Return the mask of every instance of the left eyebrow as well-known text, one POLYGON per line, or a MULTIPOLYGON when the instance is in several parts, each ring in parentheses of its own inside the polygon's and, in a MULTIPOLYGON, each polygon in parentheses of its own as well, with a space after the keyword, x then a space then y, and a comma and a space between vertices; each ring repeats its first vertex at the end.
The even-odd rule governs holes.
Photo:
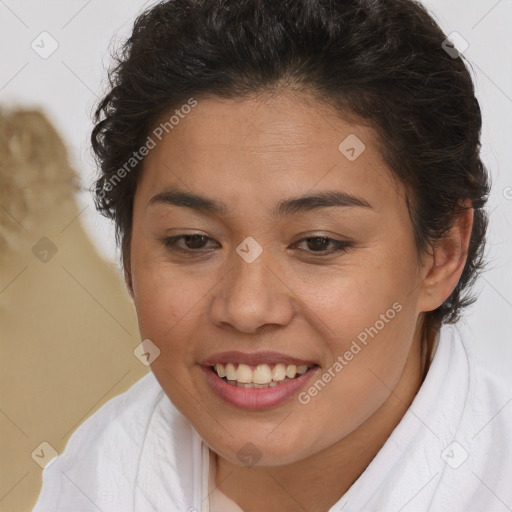
POLYGON ((298 197, 281 201, 273 208, 272 213, 275 217, 283 217, 322 208, 331 207, 360 207, 372 209, 374 208, 363 198, 341 191, 327 191, 318 193, 311 195, 298 197))
MULTIPOLYGON (((272 216, 279 218, 328 207, 359 207, 373 209, 373 207, 363 198, 341 191, 327 191, 318 193, 311 195, 306 195, 280 201, 271 211, 272 216)), ((227 205, 222 201, 175 189, 170 189, 161 192, 150 199, 148 206, 154 204, 164 204, 172 206, 185 207, 207 215, 227 216, 229 209, 227 205)))

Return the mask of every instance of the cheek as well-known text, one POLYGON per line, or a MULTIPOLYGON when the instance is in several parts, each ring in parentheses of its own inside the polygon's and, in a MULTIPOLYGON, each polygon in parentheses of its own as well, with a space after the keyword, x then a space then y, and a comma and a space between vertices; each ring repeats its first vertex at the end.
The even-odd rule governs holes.
POLYGON ((152 254, 143 247, 133 244, 132 255, 132 277, 134 293, 134 302, 138 319, 141 337, 150 339, 156 343, 162 351, 168 350, 174 357, 184 352, 188 345, 178 341, 190 338, 190 330, 198 323, 198 318, 206 312, 208 291, 214 284, 207 275, 198 276, 192 271, 180 269, 171 266, 168 262, 160 261, 152 254))
POLYGON ((414 308, 407 309, 397 302, 390 304, 384 301, 385 308, 375 307, 375 312, 383 312, 383 318, 364 308, 357 310, 350 309, 345 318, 352 314, 349 321, 339 320, 338 336, 326 339, 332 359, 301 394, 298 398, 304 409, 304 413, 311 418, 323 418, 324 427, 322 438, 314 435, 310 442, 313 450, 321 450, 351 433, 375 413, 386 401, 401 378, 408 356, 415 329, 414 308))
POLYGON ((337 276, 316 282, 313 294, 303 289, 303 296, 308 305, 307 310, 314 312, 310 317, 310 323, 314 323, 321 332, 330 357, 318 378, 315 386, 308 388, 302 402, 308 402, 316 415, 326 414, 327 408, 332 420, 350 431, 371 415, 384 401, 401 376, 415 332, 416 324, 415 296, 411 291, 414 287, 414 259, 402 264, 392 259, 382 259, 338 272, 337 276))
POLYGON ((414 320, 411 315, 414 315, 414 294, 410 293, 415 288, 414 273, 414 266, 390 260, 372 258, 369 254, 369 258, 347 259, 345 264, 327 272, 323 271, 310 272, 302 276, 296 275, 288 276, 294 292, 307 306, 303 311, 318 327, 337 353, 343 351, 347 340, 356 339, 359 334, 364 342, 365 332, 376 325, 378 331, 386 331, 391 335, 394 330, 398 334, 400 327, 414 320))
POLYGON ((198 318, 203 315, 206 305, 206 292, 208 288, 203 288, 202 283, 198 282, 193 285, 190 279, 178 279, 176 273, 172 273, 172 279, 164 272, 147 273, 143 272, 137 276, 138 283, 135 295, 135 303, 141 336, 152 339, 157 340, 159 344, 168 345, 179 339, 187 338, 187 331, 197 324, 198 318))

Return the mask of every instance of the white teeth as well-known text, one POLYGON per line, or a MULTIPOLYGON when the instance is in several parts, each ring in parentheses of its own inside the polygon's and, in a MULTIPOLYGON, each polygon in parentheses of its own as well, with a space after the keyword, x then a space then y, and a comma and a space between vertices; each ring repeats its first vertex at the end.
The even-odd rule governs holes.
POLYGON ((309 365, 287 365, 280 363, 273 366, 266 364, 257 365, 253 371, 250 366, 243 364, 236 365, 232 363, 223 364, 217 363, 213 368, 220 378, 224 378, 236 385, 249 388, 256 387, 265 387, 274 386, 283 381, 292 379, 307 372, 309 365))
POLYGON ((253 373, 251 369, 248 365, 243 364, 239 364, 237 369, 236 372, 236 380, 241 383, 249 383, 253 382, 253 373))
POLYGON ((283 363, 278 363, 274 368, 272 372, 272 380, 278 382, 284 380, 286 376, 286 367, 283 363))
POLYGON ((233 364, 232 363, 228 363, 225 368, 225 375, 228 380, 237 380, 236 377, 236 370, 233 364))
POLYGON ((288 365, 286 369, 286 376, 291 379, 292 379, 295 377, 297 369, 296 365, 288 365))
POLYGON ((307 370, 308 369, 307 365, 301 365, 297 366, 297 373, 300 375, 304 374, 307 370))
POLYGON ((269 384, 272 380, 272 372, 267 364, 263 364, 257 366, 253 372, 252 378, 252 382, 256 384, 269 384))
POLYGON ((222 378, 226 376, 226 374, 223 365, 219 364, 216 364, 215 366, 215 370, 219 376, 220 377, 222 378))

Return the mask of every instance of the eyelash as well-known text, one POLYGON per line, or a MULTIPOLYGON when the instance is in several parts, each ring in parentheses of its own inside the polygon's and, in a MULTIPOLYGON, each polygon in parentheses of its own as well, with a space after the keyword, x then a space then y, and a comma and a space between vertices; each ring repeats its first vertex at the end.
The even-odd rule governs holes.
MULTIPOLYGON (((335 247, 334 249, 328 252, 322 251, 305 251, 316 257, 324 257, 336 253, 343 253, 354 247, 352 243, 347 241, 341 241, 323 236, 304 237, 293 245, 296 245, 302 242, 310 240, 325 240, 326 242, 333 243, 335 247)), ((210 238, 204 235, 194 234, 189 235, 182 235, 171 237, 166 237, 163 241, 165 247, 173 251, 188 255, 204 253, 209 251, 201 248, 196 250, 192 249, 185 249, 175 246, 179 240, 195 237, 201 237, 208 240, 212 240, 210 238)))

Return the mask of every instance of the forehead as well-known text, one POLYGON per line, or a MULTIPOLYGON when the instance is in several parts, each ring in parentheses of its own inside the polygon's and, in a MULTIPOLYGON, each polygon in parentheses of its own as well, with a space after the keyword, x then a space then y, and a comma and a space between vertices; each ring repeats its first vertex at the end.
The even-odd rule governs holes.
POLYGON ((209 196, 222 196, 225 203, 234 205, 252 199, 271 198, 275 202, 285 196, 297 196, 309 191, 333 189, 364 197, 377 205, 386 197, 393 202, 399 192, 380 154, 377 135, 371 127, 346 121, 331 108, 307 95, 281 94, 270 97, 235 99, 199 98, 196 106, 187 113, 173 119, 175 124, 165 124, 175 112, 164 114, 151 134, 164 132, 146 158, 138 192, 147 196, 174 183, 209 196))

